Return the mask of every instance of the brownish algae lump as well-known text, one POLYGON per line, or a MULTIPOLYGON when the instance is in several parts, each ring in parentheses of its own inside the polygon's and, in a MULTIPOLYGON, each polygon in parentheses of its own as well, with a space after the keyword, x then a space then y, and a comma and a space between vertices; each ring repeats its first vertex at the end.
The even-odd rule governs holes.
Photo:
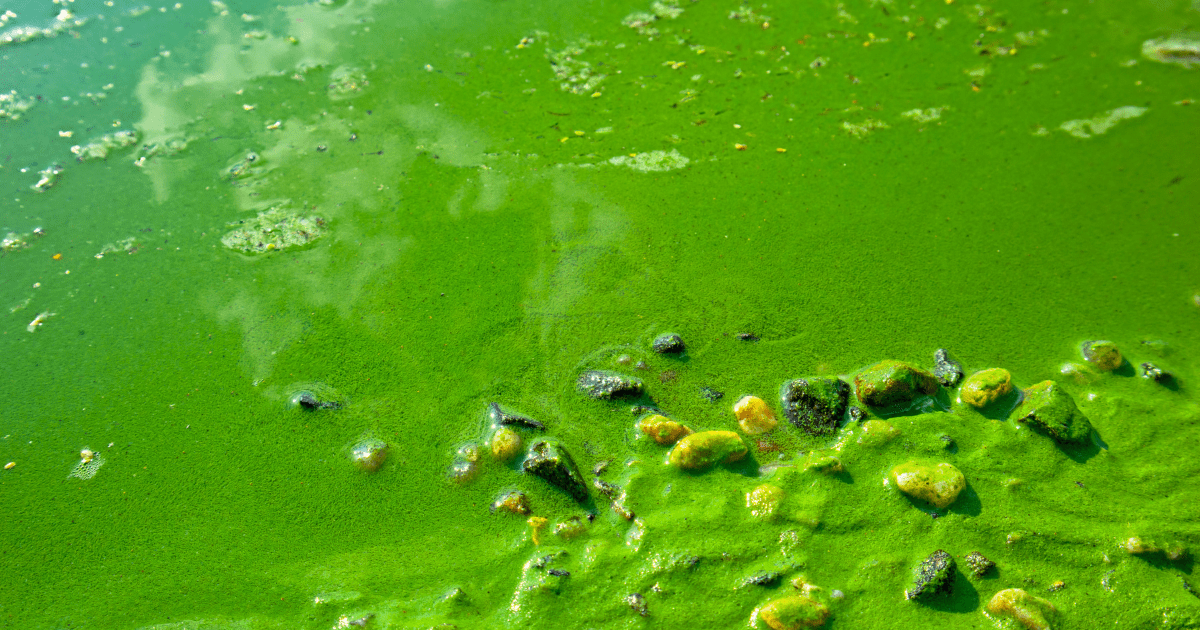
POLYGON ((942 463, 931 466, 910 461, 892 468, 889 476, 898 489, 911 497, 925 501, 939 508, 945 508, 955 501, 966 484, 964 475, 952 464, 942 463))
POLYGON ((1054 382, 1048 380, 1034 385, 1024 391, 1024 399, 1014 414, 1016 421, 1030 425, 1044 432, 1060 444, 1084 444, 1090 439, 1092 428, 1090 422, 1078 409, 1072 397, 1054 382))
POLYGON ((1083 358, 1099 369, 1105 371, 1111 371, 1120 367, 1124 361, 1122 354, 1112 341, 1086 341, 1082 347, 1083 358))
POLYGON ((759 616, 772 630, 797 630, 801 628, 822 626, 829 615, 829 610, 825 605, 809 597, 802 595, 792 595, 771 601, 760 609, 759 616))
POLYGON ((976 408, 983 408, 992 404, 1013 391, 1011 375, 1007 370, 1000 368, 991 368, 974 373, 966 379, 960 392, 962 401, 976 408))
POLYGON ((932 374, 899 361, 887 360, 876 364, 864 370, 855 377, 856 395, 862 403, 875 407, 883 407, 910 402, 919 395, 932 395, 937 392, 938 381, 932 374))
POLYGON ((680 440, 669 454, 669 463, 677 467, 688 470, 703 470, 720 463, 730 463, 742 459, 748 450, 738 433, 730 431, 708 431, 691 434, 680 440))
POLYGON ((755 396, 749 395, 743 397, 736 402, 733 407, 734 414, 742 431, 749 435, 756 435, 769 432, 777 426, 777 420, 773 411, 764 400, 755 396))
POLYGON ((1051 630, 1050 619, 1056 611, 1053 605, 1044 599, 1031 595, 1022 589, 1016 588, 1002 590, 995 594, 987 604, 987 612, 997 616, 1010 618, 1016 621, 1029 630, 1051 630))
POLYGON ((658 444, 667 446, 675 444, 678 440, 685 436, 693 433, 692 429, 658 414, 654 414, 646 417, 639 421, 638 429, 651 438, 658 444))

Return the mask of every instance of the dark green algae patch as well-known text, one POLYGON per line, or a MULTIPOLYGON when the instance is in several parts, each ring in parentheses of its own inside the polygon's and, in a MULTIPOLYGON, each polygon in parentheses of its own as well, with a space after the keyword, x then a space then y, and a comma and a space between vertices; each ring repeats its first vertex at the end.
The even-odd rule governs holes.
MULTIPOLYGON (((5 366, 1 484, 9 584, 0 596, 0 627, 188 628, 473 627, 740 626, 780 597, 809 597, 829 611, 826 627, 981 627, 993 593, 1017 587, 1057 607, 1056 627, 1187 627, 1197 616, 1192 554, 1200 543, 1190 452, 1197 440, 1197 284, 1195 107, 1178 104, 1200 93, 1195 70, 1137 60, 1142 43, 1188 26, 1191 8, 1114 2, 910 7, 856 3, 751 7, 705 0, 656 10, 652 3, 372 5, 357 2, 213 10, 96 16, 73 35, 2 48, 20 97, 48 96, 5 126, 5 232, 29 236, 2 257, 5 366), (665 466, 666 449, 638 437, 631 405, 653 406, 696 431, 737 429, 729 406, 744 393, 770 400, 788 380, 853 374, 888 358, 929 370, 937 347, 947 347, 969 372, 1002 366, 1020 389, 1053 379, 1094 427, 1094 440, 1073 446, 949 401, 844 422, 831 437, 811 438, 783 422, 769 435, 747 437, 748 457, 695 474, 665 466), (447 474, 462 446, 485 438, 480 411, 493 400, 545 424, 591 484, 596 463, 613 460, 599 478, 621 489, 629 520, 594 485, 585 503, 480 451, 478 476, 461 486, 447 474), (942 511, 883 487, 889 469, 908 460, 954 464, 968 486, 942 511), (927 604, 903 600, 915 567, 938 548, 960 560, 977 550, 997 565, 979 580, 958 575, 952 593, 927 604), (1176 375, 1175 390, 1131 373, 1090 370, 1078 349, 1089 339, 1111 339, 1132 366, 1149 361, 1176 375), (260 230, 320 216, 322 229, 230 250, 220 239, 277 206, 292 212, 260 230), (624 404, 582 398, 575 382, 585 368, 624 372, 645 381, 644 398, 624 404), (139 129, 142 144, 77 164, 69 147, 110 132, 118 119, 139 129), (1133 104, 1148 111, 1083 140, 1058 128, 1133 104), (496 499, 519 489, 546 524, 535 547, 527 517, 488 510, 496 499), (365 435, 388 444, 388 456, 373 474, 358 470, 348 455, 365 435), (288 397, 315 382, 331 388, 340 407, 295 408, 288 397), (766 516, 752 515, 746 495, 765 485, 778 501, 766 516), (652 340, 669 331, 685 338, 685 355, 656 355, 652 340), (93 478, 70 477, 86 448, 104 457, 93 478), (53 187, 34 193, 37 173, 59 161, 65 168, 53 187), (840 469, 800 465, 838 450, 840 469), (263 157, 234 178, 227 170, 251 153, 263 157), (779 582, 743 585, 764 572, 779 582), (700 388, 727 393, 712 403, 700 388)), ((518 427, 527 446, 540 435, 518 427)))

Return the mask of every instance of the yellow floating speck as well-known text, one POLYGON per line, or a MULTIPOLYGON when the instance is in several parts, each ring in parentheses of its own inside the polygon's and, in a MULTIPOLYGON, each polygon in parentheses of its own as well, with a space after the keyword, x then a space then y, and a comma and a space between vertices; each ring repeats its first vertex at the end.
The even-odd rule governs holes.
POLYGON ((916 35, 912 31, 908 31, 907 34, 908 39, 911 40, 915 39, 916 35))
POLYGON ((788 149, 784 148, 778 148, 775 150, 779 153, 786 153, 788 149))
POLYGON ((544 528, 548 521, 545 517, 531 516, 527 521, 531 529, 531 536, 532 542, 536 545, 540 545, 540 531, 544 528))
POLYGON ((868 36, 870 40, 875 40, 876 38, 877 37, 873 34, 875 33, 868 33, 868 36))
POLYGON ((10 461, 4 467, 5 470, 8 470, 14 468, 16 464, 15 463, 10 461))
POLYGON ((740 150, 738 151, 743 151, 747 149, 747 145, 739 143, 735 143, 735 149, 740 150))
POLYGON ((602 96, 602 93, 598 91, 591 95, 592 98, 598 98, 602 96))
POLYGON ((574 133, 577 136, 581 136, 585 135, 585 131, 575 130, 574 133))
POLYGON ((1017 53, 1017 49, 1014 47, 1009 50, 1009 54, 1012 55, 1018 54, 1017 53))
POLYGON ((869 41, 864 41, 863 44, 864 47, 869 47, 871 42, 869 41))
POLYGON ((255 109, 256 107, 255 105, 247 104, 243 104, 243 109, 246 111, 251 111, 255 109))
POLYGON ((569 140, 569 137, 564 137, 560 139, 560 142, 565 142, 569 140))

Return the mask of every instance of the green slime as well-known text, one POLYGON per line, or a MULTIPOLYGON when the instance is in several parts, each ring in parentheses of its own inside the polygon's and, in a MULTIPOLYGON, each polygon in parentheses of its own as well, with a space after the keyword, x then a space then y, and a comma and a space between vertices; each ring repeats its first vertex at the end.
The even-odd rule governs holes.
POLYGON ((740 627, 755 608, 794 592, 788 581, 801 573, 829 594, 830 628, 981 628, 983 604, 998 590, 1017 586, 1054 604, 1062 627, 1187 627, 1198 617, 1191 561, 1129 554, 1118 545, 1133 536, 1200 545, 1196 348, 1200 347, 1197 118, 1200 74, 1138 57, 1142 42, 1185 29, 1197 16, 1187 2, 1024 2, 999 6, 851 1, 754 5, 704 0, 652 7, 643 2, 467 2, 260 4, 249 22, 198 3, 171 14, 112 12, 63 35, 0 48, 14 90, 47 97, 4 126, 4 232, 26 236, 1 258, 5 371, 0 483, 6 586, 0 598, 0 628, 329 628, 374 614, 366 627, 740 627), (808 439, 787 424, 751 441, 746 461, 695 474, 665 466, 666 449, 639 436, 628 404, 583 399, 573 386, 581 369, 613 369, 644 377, 653 404, 696 431, 737 429, 729 405, 746 393, 770 400, 787 379, 852 374, 885 358, 930 368, 934 348, 947 347, 969 372, 1003 366, 1018 387, 1056 379, 1094 425, 1098 440, 1069 450, 1028 429, 949 403, 889 419, 900 436, 876 445, 853 423, 830 439, 808 439), (483 455, 474 481, 456 485, 448 475, 460 446, 485 440, 484 407, 494 400, 545 423, 587 473, 603 459, 638 520, 625 521, 598 494, 583 508, 557 489, 483 455), (951 462, 969 483, 954 505, 935 514, 882 484, 888 469, 911 458, 951 462), (903 601, 913 566, 937 548, 959 558, 979 550, 999 568, 929 605, 903 601), (323 233, 250 255, 222 246, 222 236, 275 206, 324 220, 323 233), (1133 366, 1150 360, 1178 377, 1173 389, 1125 372, 1065 377, 1059 370, 1087 339, 1112 339, 1133 366), (77 164, 68 148, 113 131, 116 121, 138 130, 140 145, 77 164), (548 522, 535 549, 525 518, 487 509, 502 494, 519 488, 548 522), (375 474, 355 468, 349 450, 365 435, 388 442, 388 459, 375 474), (772 519, 754 519, 744 495, 767 481, 786 492, 772 519), (801 453, 830 451, 843 463, 837 475, 791 468, 801 453), (683 358, 650 353, 652 338, 669 330, 684 336, 683 358), (595 510, 586 533, 565 541, 552 526, 595 510), (288 402, 301 389, 343 404, 309 412, 288 402), (86 447, 104 456, 91 478, 70 477, 86 447), (45 193, 29 189, 53 162, 66 168, 45 193), (782 585, 742 587, 747 575, 782 571, 782 585), (727 393, 716 404, 698 395, 702 385, 727 393), (648 364, 645 372, 617 362, 623 353, 648 364), (1066 131, 1100 118, 1086 139, 1066 131), (641 593, 645 618, 627 602, 641 593))

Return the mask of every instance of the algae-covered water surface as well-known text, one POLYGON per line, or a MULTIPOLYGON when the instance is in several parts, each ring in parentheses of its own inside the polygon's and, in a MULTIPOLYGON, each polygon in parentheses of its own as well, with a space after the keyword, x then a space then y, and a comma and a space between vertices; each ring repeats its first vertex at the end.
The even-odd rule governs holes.
POLYGON ((0 7, 0 289, 4 378, 0 383, 1 627, 24 628, 849 628, 1200 628, 1200 397, 1200 25, 1200 6, 1185 0, 739 2, 734 0, 200 2, 148 5, 111 0, 19 0, 0 7))

